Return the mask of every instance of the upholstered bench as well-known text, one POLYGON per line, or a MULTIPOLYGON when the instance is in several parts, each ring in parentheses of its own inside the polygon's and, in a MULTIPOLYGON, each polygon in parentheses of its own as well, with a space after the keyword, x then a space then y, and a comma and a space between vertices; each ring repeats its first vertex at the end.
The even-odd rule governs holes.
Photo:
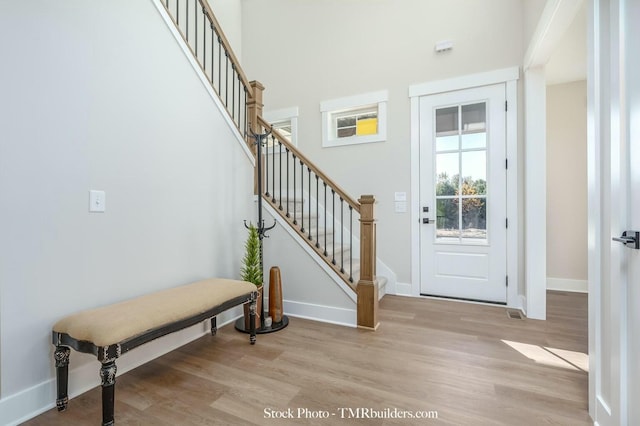
POLYGON ((94 354, 102 364, 100 371, 102 390, 102 401, 103 425, 114 425, 114 398, 116 369, 115 360, 125 353, 147 342, 211 318, 211 334, 215 335, 217 329, 216 315, 235 306, 250 302, 250 343, 254 344, 256 339, 255 322, 257 293, 255 285, 248 282, 225 279, 208 279, 190 284, 157 292, 111 305, 76 313, 59 320, 53 327, 53 338, 57 385, 57 407, 59 411, 65 410, 68 402, 68 370, 70 347, 80 352, 94 354))

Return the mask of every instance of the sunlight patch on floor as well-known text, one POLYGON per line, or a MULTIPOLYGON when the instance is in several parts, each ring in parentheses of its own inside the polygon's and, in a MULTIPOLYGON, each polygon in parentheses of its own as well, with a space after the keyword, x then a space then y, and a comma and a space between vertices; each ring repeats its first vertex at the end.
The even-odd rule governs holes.
POLYGON ((573 351, 565 350, 554 348, 545 347, 545 349, 553 353, 559 357, 563 359, 582 370, 588 373, 589 367, 589 362, 588 355, 584 353, 573 351))
POLYGON ((588 355, 580 352, 547 347, 519 342, 505 340, 501 341, 528 358, 538 363, 550 366, 563 368, 572 370, 588 372, 588 355))

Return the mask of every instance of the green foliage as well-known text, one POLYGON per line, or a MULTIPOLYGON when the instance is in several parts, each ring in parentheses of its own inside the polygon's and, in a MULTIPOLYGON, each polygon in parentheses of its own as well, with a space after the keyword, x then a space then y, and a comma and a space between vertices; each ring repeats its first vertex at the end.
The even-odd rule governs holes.
POLYGON ((446 172, 441 173, 437 176, 436 193, 437 196, 452 196, 457 194, 457 190, 459 183, 459 175, 454 175, 450 178, 446 172))
POLYGON ((242 262, 241 275, 241 279, 254 284, 259 287, 263 284, 263 277, 260 259, 260 242, 257 228, 253 224, 249 224, 249 234, 245 244, 245 254, 242 262))
POLYGON ((438 200, 436 208, 437 209, 438 229, 459 229, 459 219, 460 203, 462 208, 462 216, 464 228, 475 228, 486 229, 486 210, 485 205, 486 201, 484 197, 464 198, 460 199, 459 195, 466 196, 486 195, 486 181, 483 179, 478 179, 474 181, 471 177, 461 177, 457 174, 450 176, 446 173, 441 173, 437 176, 436 191, 436 196, 450 196, 451 198, 438 200))

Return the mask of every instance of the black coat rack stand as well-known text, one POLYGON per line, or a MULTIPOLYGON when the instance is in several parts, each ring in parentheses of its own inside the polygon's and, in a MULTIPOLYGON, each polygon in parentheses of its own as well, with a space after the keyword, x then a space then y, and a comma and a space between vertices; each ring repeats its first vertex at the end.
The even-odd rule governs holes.
MULTIPOLYGON (((260 267, 264 278, 263 253, 263 239, 268 237, 265 233, 276 226, 275 220, 272 226, 265 227, 263 216, 262 201, 262 150, 266 143, 267 138, 271 133, 271 131, 261 134, 257 134, 250 130, 252 136, 255 140, 256 149, 258 200, 257 198, 258 218, 256 226, 259 238, 259 247, 260 267)), ((265 326, 264 284, 261 296, 260 327, 256 329, 256 334, 262 334, 274 332, 283 329, 288 325, 289 321, 288 317, 283 314, 281 322, 273 323, 269 326, 265 326)), ((235 323, 235 327, 239 332, 250 333, 245 327, 244 318, 239 318, 235 323)), ((243 224, 248 228, 246 219, 243 224)))

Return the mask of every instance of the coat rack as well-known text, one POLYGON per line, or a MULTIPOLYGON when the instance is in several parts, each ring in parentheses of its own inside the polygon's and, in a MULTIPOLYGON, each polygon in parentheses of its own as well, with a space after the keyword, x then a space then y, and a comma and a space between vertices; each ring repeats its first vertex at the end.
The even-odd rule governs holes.
MULTIPOLYGON (((256 227, 259 238, 259 246, 260 268, 264 278, 263 255, 263 239, 268 237, 265 233, 276 226, 276 220, 270 227, 265 227, 263 216, 262 201, 263 186, 262 185, 262 150, 266 143, 267 138, 272 132, 271 130, 266 133, 261 134, 257 134, 250 130, 251 135, 255 140, 256 149, 258 200, 257 198, 258 218, 256 227)), ((274 332, 285 328, 290 321, 286 315, 282 315, 282 320, 277 323, 273 323, 269 326, 265 325, 264 283, 264 282, 263 278, 263 290, 261 296, 260 327, 256 329, 256 333, 261 334, 274 332)), ((239 318, 235 323, 235 328, 239 331, 247 333, 250 331, 245 329, 245 325, 244 318, 239 318)), ((249 229, 246 219, 243 224, 249 229)))

